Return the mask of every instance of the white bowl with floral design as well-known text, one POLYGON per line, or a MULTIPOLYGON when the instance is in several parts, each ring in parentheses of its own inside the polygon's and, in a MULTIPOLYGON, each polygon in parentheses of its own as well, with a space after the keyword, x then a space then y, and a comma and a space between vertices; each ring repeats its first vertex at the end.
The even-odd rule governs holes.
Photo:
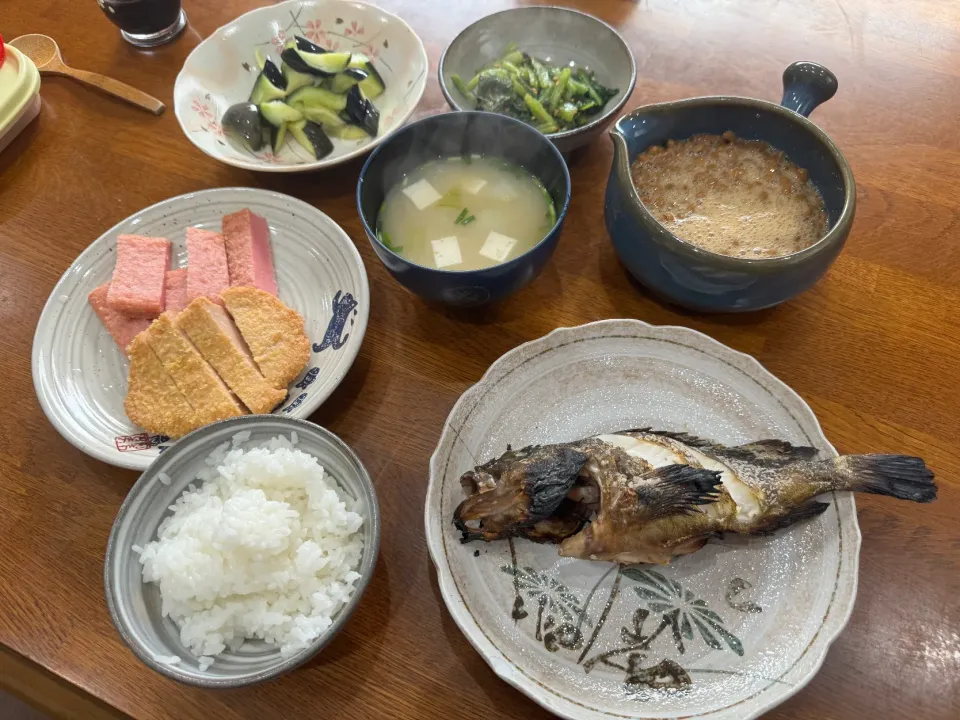
POLYGON ((372 5, 342 0, 290 0, 250 11, 218 29, 192 51, 176 79, 174 90, 174 110, 182 129, 193 144, 217 160, 241 168, 270 172, 296 172, 320 169, 338 164, 367 153, 393 131, 402 126, 414 111, 425 90, 429 65, 425 49, 419 37, 403 20, 372 5), (276 155, 268 147, 252 152, 226 139, 219 120, 229 106, 247 100, 259 71, 255 57, 257 50, 278 62, 284 42, 299 34, 328 50, 363 53, 371 59, 384 79, 385 91, 374 102, 380 113, 380 129, 377 137, 360 140, 332 139, 334 151, 318 161, 295 142, 287 142, 276 155))

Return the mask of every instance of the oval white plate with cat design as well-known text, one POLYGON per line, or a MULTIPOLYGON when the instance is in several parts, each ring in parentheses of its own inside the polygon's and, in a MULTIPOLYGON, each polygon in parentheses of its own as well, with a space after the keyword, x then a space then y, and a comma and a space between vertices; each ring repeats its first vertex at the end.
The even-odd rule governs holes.
POLYGON ((860 538, 853 497, 847 492, 828 497, 831 507, 817 518, 767 537, 726 537, 668 565, 622 568, 610 563, 560 558, 555 547, 522 540, 463 544, 450 519, 463 496, 458 477, 477 463, 502 454, 508 446, 569 441, 609 431, 648 426, 708 437, 730 446, 769 437, 817 447, 823 457, 836 455, 806 403, 753 359, 688 328, 651 326, 636 320, 609 320, 558 330, 506 353, 454 406, 431 462, 425 517, 428 543, 446 605, 463 633, 502 678, 559 716, 579 719, 664 718, 743 720, 757 717, 800 689, 818 670, 830 644, 847 622, 855 598, 860 538))
POLYGON ((64 438, 88 454, 110 464, 133 469, 144 469, 172 442, 168 437, 146 433, 131 423, 122 407, 127 387, 128 362, 89 305, 87 297, 92 290, 110 280, 115 262, 116 237, 128 233, 169 238, 173 244, 173 267, 186 266, 185 234, 188 226, 220 231, 222 216, 247 207, 267 220, 270 231, 280 299, 303 316, 312 351, 307 366, 289 387, 288 397, 274 412, 305 419, 330 395, 346 374, 359 350, 367 324, 369 305, 368 279, 361 257, 349 236, 328 216, 304 202, 280 193, 248 188, 220 188, 178 196, 146 208, 125 219, 99 237, 76 260, 56 284, 42 312, 34 338, 32 360, 34 386, 44 412, 64 438))

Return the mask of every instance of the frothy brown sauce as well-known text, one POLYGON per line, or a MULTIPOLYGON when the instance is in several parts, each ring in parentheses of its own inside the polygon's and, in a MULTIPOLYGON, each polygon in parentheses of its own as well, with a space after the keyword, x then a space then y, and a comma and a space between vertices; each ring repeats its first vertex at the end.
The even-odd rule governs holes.
POLYGON ((720 135, 697 135, 682 141, 668 140, 666 146, 652 146, 637 157, 632 168, 632 178, 643 203, 655 218, 676 236, 712 252, 740 258, 768 258, 791 254, 815 244, 828 231, 828 220, 823 200, 808 178, 807 171, 787 159, 782 153, 765 142, 739 139, 730 131, 720 135))

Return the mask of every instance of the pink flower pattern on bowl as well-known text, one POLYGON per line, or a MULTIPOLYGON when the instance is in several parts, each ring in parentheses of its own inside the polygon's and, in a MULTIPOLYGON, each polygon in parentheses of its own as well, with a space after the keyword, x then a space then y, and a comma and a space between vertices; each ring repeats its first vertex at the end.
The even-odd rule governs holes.
POLYGON ((334 0, 289 0, 254 10, 218 30, 191 53, 177 79, 174 91, 175 112, 186 134, 201 150, 226 163, 247 169, 275 171, 304 170, 331 165, 366 152, 410 117, 424 92, 429 67, 422 43, 403 21, 373 6, 334 0), (375 62, 387 89, 375 102, 381 114, 380 132, 377 137, 356 141, 333 140, 334 150, 327 158, 317 161, 295 143, 288 143, 275 155, 266 147, 254 154, 225 138, 219 119, 225 109, 235 103, 245 101, 257 72, 256 51, 270 56, 278 65, 283 46, 295 36, 302 36, 329 51, 362 53, 375 62))

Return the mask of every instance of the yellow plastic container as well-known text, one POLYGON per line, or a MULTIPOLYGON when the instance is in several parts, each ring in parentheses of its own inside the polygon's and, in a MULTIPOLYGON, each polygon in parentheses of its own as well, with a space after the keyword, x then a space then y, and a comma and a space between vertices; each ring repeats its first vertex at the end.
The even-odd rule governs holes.
POLYGON ((40 74, 32 61, 12 46, 4 45, 6 58, 0 69, 0 152, 38 115, 40 108, 40 74))

